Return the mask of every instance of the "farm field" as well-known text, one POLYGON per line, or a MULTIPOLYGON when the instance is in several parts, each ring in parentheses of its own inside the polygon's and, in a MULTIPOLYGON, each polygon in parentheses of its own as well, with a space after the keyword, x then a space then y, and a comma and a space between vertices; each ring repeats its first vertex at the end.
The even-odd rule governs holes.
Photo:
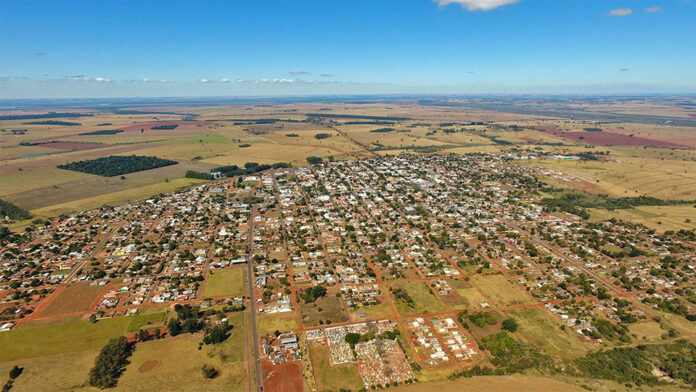
POLYGON ((244 294, 245 278, 245 268, 234 268, 218 269, 212 270, 209 274, 203 289, 203 297, 239 296, 244 294))
POLYGON ((41 316, 51 316, 55 315, 80 312, 86 310, 104 289, 104 287, 95 285, 93 286, 87 283, 79 283, 68 287, 59 294, 41 314, 41 316))
POLYGON ((533 302, 532 297, 516 285, 511 282, 502 274, 497 274, 493 275, 479 275, 471 277, 471 283, 478 288, 481 292, 489 301, 490 305, 496 307, 513 305, 528 304, 533 302))
POLYGON ((591 216, 595 219, 607 219, 616 218, 635 223, 641 223, 657 231, 662 232, 670 230, 677 231, 682 229, 687 230, 692 230, 696 228, 696 206, 689 204, 685 205, 673 206, 641 206, 630 209, 622 209, 610 211, 599 209, 592 209, 591 216))

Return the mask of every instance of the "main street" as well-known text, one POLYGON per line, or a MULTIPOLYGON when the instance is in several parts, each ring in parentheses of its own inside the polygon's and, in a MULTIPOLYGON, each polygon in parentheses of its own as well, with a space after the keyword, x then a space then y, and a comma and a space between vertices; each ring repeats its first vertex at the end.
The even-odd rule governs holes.
POLYGON ((261 370, 259 350, 259 340, 256 325, 256 313, 254 291, 255 282, 254 277, 252 256, 253 256, 253 223, 256 207, 252 204, 250 211, 249 225, 248 242, 248 248, 247 259, 249 296, 251 317, 251 326, 254 351, 253 356, 257 386, 257 391, 263 391, 263 381, 261 375, 261 370))

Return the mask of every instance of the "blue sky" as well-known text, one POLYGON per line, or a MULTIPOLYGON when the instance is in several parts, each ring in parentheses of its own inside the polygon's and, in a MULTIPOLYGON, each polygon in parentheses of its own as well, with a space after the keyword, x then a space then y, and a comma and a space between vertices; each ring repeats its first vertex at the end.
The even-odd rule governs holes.
POLYGON ((107 97, 146 96, 226 96, 401 93, 448 94, 513 93, 696 93, 696 0, 651 1, 635 0, 520 0, 262 1, 51 1, 0 1, 0 98, 107 97))

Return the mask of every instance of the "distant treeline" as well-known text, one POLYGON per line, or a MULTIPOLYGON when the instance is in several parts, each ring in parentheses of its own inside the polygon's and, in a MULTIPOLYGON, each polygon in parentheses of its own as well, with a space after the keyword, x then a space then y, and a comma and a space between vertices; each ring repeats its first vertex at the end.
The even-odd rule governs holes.
POLYGON ((213 175, 209 173, 204 172, 200 172, 192 170, 188 170, 187 172, 186 170, 185 176, 186 178, 190 178, 207 180, 211 180, 213 179, 213 175))
POLYGON ((214 171, 218 171, 227 177, 233 177, 235 176, 252 174, 270 169, 287 168, 292 166, 288 163, 284 162, 280 162, 269 165, 267 164, 261 164, 254 162, 246 162, 243 168, 236 165, 224 166, 213 169, 214 171))
POLYGON ((327 133, 319 133, 315 135, 314 134, 314 138, 319 139, 324 139, 330 137, 331 135, 327 133))
POLYGON ((33 114, 11 115, 6 115, 0 116, 0 120, 21 120, 44 119, 51 118, 74 117, 90 117, 94 115, 92 114, 81 113, 67 112, 60 113, 52 112, 42 114, 33 114))
POLYGON ((391 121, 383 121, 376 120, 372 121, 348 121, 343 123, 343 125, 394 125, 395 123, 391 121))
POLYGON ((168 125, 164 125, 154 126, 149 129, 156 130, 171 130, 176 128, 179 126, 176 124, 166 124, 168 125))
POLYGON ((661 206, 691 204, 696 203, 696 201, 680 200, 664 200, 649 196, 625 197, 615 198, 605 194, 597 195, 578 190, 565 190, 549 188, 541 190, 548 193, 552 193, 555 197, 542 199, 541 204, 552 210, 559 210, 580 216, 585 219, 589 218, 589 213, 584 209, 589 208, 597 208, 609 210, 628 209, 638 206, 661 206))
POLYGON ((193 116, 197 116, 197 114, 191 114, 175 112, 159 111, 149 111, 129 110, 125 110, 114 110, 110 112, 119 115, 172 115, 193 116))
POLYGON ((588 127, 583 129, 586 131, 591 132, 600 132, 604 131, 600 128, 592 127, 588 127))
POLYGON ((57 166, 58 168, 109 177, 167 166, 177 164, 175 161, 163 159, 152 156, 140 156, 132 155, 130 156, 112 156, 99 158, 91 160, 86 160, 73 162, 57 166))
POLYGON ((260 118, 256 119, 228 119, 224 121, 229 121, 233 122, 233 125, 242 125, 263 124, 273 124, 279 122, 302 122, 298 120, 288 119, 264 118, 260 118))
POLYGON ((375 133, 382 133, 393 132, 394 130, 394 128, 390 128, 386 127, 384 128, 380 128, 371 130, 370 132, 375 133))
POLYGON ((359 115, 339 114, 317 113, 309 113, 305 116, 312 118, 319 118, 321 117, 326 118, 349 119, 357 119, 374 120, 397 121, 403 121, 410 120, 413 118, 403 117, 397 117, 375 116, 359 115))
POLYGON ((19 207, 9 202, 0 199, 0 218, 8 217, 13 220, 22 220, 31 218, 31 214, 26 210, 19 207))
POLYGON ((286 137, 299 137, 299 135, 294 133, 288 133, 290 134, 285 134, 286 137))
POLYGON ((100 130, 82 133, 78 134, 81 135, 112 135, 123 132, 125 131, 119 129, 115 129, 113 130, 100 130))
POLYGON ((22 123, 25 125, 52 125, 71 126, 77 126, 81 125, 80 123, 63 121, 55 120, 46 120, 44 121, 37 121, 22 123))

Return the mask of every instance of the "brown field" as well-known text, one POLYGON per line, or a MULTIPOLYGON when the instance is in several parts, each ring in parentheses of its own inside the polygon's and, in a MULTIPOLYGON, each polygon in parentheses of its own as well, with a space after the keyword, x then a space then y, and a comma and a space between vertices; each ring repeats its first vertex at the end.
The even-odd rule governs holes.
POLYGON ((264 376, 263 386, 264 384, 264 390, 282 392, 302 392, 304 389, 301 364, 298 362, 288 362, 284 364, 274 365, 269 360, 264 360, 261 362, 262 366, 262 373, 264 376))
POLYGON ((57 296, 41 314, 41 316, 49 316, 86 311, 100 293, 104 290, 105 286, 91 286, 87 283, 78 283, 68 287, 57 296))

